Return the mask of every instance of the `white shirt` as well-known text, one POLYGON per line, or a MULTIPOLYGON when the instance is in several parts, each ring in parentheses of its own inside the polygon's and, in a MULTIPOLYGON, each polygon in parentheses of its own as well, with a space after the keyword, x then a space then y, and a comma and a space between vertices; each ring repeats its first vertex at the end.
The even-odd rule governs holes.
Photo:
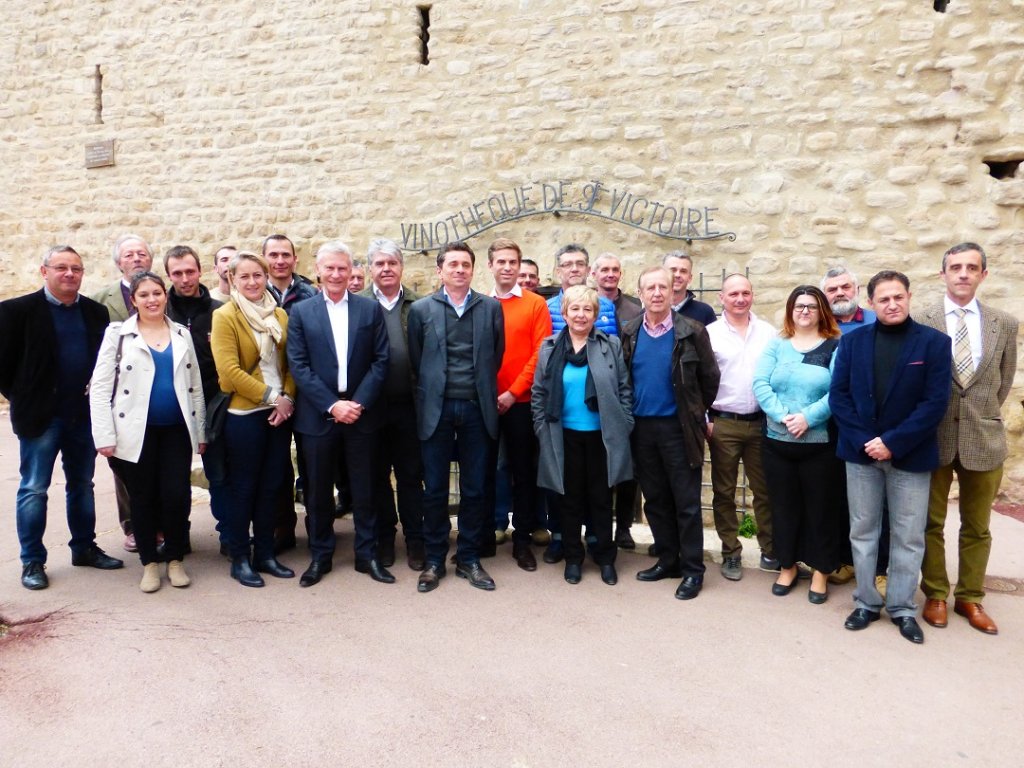
POLYGON ((346 391, 348 386, 347 372, 349 314, 348 291, 344 292, 343 297, 337 302, 332 302, 325 290, 322 294, 325 301, 334 339, 338 362, 338 372, 337 391, 341 393, 346 391))
POLYGON ((712 407, 716 410, 740 414, 752 414, 761 410, 752 388, 752 381, 756 365, 768 342, 777 336, 776 330, 768 322, 758 319, 751 310, 745 337, 729 322, 728 315, 723 313, 718 321, 706 327, 721 375, 719 390, 712 407))
POLYGON ((403 288, 401 287, 393 300, 389 300, 379 289, 374 283, 372 286, 372 292, 380 304, 385 310, 390 312, 403 298, 403 288))
MULTIPOLYGON (((980 309, 977 299, 973 298, 966 306, 962 307, 966 312, 964 319, 967 328, 975 372, 979 368, 983 351, 982 340, 980 309)), ((950 299, 948 295, 944 295, 944 308, 947 332, 951 340, 951 353, 955 360, 955 340, 958 318, 955 310, 962 308, 950 299)))
POLYGON ((522 287, 515 283, 512 288, 508 293, 501 295, 497 294, 496 289, 492 289, 490 296, 499 299, 508 299, 514 297, 522 298, 522 287))

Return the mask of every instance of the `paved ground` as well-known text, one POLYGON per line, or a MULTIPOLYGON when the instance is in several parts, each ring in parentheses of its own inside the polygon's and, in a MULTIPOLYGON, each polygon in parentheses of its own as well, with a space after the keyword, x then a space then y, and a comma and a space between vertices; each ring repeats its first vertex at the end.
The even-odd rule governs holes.
MULTIPOLYGON (((558 565, 527 574, 515 568, 508 545, 487 566, 499 584, 495 593, 479 592, 451 575, 429 596, 415 593, 415 574, 399 564, 397 585, 383 586, 352 570, 351 525, 342 520, 336 569, 314 588, 301 590, 294 579, 249 590, 230 580, 205 506, 193 509, 195 555, 186 562, 195 583, 145 596, 136 588, 142 569, 134 558, 118 573, 70 567, 61 498, 54 499, 48 535, 50 589, 35 593, 22 589, 12 506, 17 479, 17 446, 4 419, 0 432, 0 613, 16 626, 0 642, 0 766, 120 765, 125 766, 425 766, 874 766, 1019 765, 1024 744, 1020 707, 1024 688, 1024 591, 991 593, 985 604, 1000 626, 999 637, 983 636, 956 616, 942 632, 925 626, 926 644, 913 647, 885 620, 858 634, 843 630, 853 586, 834 587, 825 606, 810 605, 803 590, 778 599, 768 591, 774 576, 748 568, 741 583, 725 582, 710 562, 704 593, 687 604, 672 598, 676 583, 640 584, 632 575, 651 561, 643 554, 621 553, 619 586, 607 588, 590 568, 579 586, 565 585, 558 565)), ((1003 590, 1015 589, 1024 575, 1024 523, 997 514, 991 571, 1003 590)), ((98 469, 99 543, 110 552, 122 556, 107 469, 98 469)), ((301 550, 282 559, 297 570, 307 563, 301 550)))

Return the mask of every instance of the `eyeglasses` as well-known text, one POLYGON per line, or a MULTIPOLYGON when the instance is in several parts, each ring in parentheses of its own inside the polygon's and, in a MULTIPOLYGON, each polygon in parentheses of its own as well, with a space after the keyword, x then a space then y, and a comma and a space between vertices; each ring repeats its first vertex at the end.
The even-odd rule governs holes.
POLYGON ((818 308, 816 304, 794 304, 793 309, 794 313, 800 314, 817 312, 818 308))

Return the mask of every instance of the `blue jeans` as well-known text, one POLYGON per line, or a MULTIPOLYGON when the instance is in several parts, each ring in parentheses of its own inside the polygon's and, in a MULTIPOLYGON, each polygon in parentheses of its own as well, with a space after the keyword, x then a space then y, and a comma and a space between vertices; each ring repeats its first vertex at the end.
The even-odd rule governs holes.
POLYGON ((875 586, 876 565, 883 514, 883 502, 888 501, 890 516, 890 544, 888 581, 884 606, 892 618, 916 615, 917 607, 914 599, 923 560, 931 472, 910 472, 894 468, 888 460, 865 465, 847 462, 846 469, 850 519, 850 538, 857 585, 854 592, 855 606, 877 612, 881 610, 884 601, 875 586))
POLYGON ((57 454, 61 454, 66 484, 66 504, 68 525, 71 535, 69 545, 72 552, 82 552, 94 543, 95 535, 95 509, 93 481, 96 454, 89 423, 70 424, 55 418, 42 434, 34 438, 20 438, 20 470, 21 480, 16 499, 16 516, 22 563, 46 563, 47 552, 42 540, 46 525, 48 491, 57 454))
POLYGON ((491 531, 493 510, 487 510, 486 493, 488 461, 493 459, 493 440, 487 432, 479 405, 474 401, 445 398, 439 423, 433 434, 422 443, 425 488, 423 500, 424 522, 424 539, 428 564, 443 566, 448 552, 451 521, 448 512, 450 464, 454 442, 458 439, 458 453, 460 496, 456 558, 461 563, 479 562, 484 533, 491 531))

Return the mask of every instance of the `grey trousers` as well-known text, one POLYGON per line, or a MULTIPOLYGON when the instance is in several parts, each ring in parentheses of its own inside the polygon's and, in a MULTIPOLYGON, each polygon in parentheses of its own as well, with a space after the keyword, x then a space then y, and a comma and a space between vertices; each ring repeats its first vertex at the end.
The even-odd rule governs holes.
POLYGON ((846 466, 850 524, 850 538, 857 584, 854 593, 855 606, 877 612, 883 607, 883 600, 874 583, 884 500, 888 500, 890 515, 890 552, 888 581, 884 606, 892 618, 916 615, 918 605, 914 601, 922 564, 931 472, 910 472, 894 468, 888 460, 866 465, 847 462, 846 466))

